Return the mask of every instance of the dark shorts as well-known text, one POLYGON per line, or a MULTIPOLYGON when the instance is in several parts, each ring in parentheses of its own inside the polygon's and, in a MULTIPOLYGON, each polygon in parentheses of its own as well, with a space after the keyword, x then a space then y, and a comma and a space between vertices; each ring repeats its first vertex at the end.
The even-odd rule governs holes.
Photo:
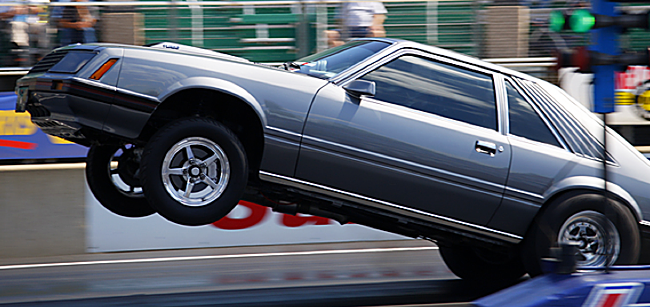
POLYGON ((370 32, 370 28, 368 27, 349 27, 348 30, 348 34, 349 38, 358 38, 369 37, 371 33, 370 32))

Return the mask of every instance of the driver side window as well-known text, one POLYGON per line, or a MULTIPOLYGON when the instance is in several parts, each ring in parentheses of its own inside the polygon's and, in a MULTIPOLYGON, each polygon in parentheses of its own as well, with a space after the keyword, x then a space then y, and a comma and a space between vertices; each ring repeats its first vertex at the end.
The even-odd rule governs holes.
POLYGON ((490 129, 497 130, 497 114, 493 80, 491 76, 455 66, 436 62, 416 56, 406 55, 396 59, 365 75, 361 79, 376 82, 376 99, 404 106, 490 129))

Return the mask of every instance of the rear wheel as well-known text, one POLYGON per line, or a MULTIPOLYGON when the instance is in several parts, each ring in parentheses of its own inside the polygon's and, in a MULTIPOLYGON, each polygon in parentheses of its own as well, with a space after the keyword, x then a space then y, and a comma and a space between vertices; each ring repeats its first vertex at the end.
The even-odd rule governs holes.
POLYGON ((557 200, 542 212, 531 227, 524 241, 523 250, 524 263, 528 272, 533 276, 541 274, 541 259, 549 256, 550 247, 556 247, 562 243, 575 244, 578 248, 576 255, 577 265, 584 267, 592 266, 596 267, 615 264, 636 264, 640 251, 640 236, 636 221, 631 211, 618 201, 611 199, 605 201, 602 195, 592 194, 566 195, 557 200))
POLYGON ((502 254, 482 249, 457 245, 439 245, 439 251, 447 267, 457 276, 465 280, 473 282, 488 282, 503 284, 514 282, 523 276, 525 272, 524 268, 518 253, 502 254))
POLYGON ((116 146, 110 145, 93 145, 90 149, 87 157, 86 176, 89 187, 100 204, 110 211, 121 216, 128 217, 144 217, 156 212, 149 204, 144 196, 142 186, 137 176, 140 161, 138 150, 135 146, 129 145, 116 146))
POLYGON ((226 215, 236 206, 242 195, 247 183, 248 167, 244 147, 232 131, 220 123, 210 119, 200 118, 190 118, 176 121, 164 127, 153 136, 145 148, 142 168, 144 189, 146 197, 162 216, 175 223, 191 226, 213 223, 226 215))

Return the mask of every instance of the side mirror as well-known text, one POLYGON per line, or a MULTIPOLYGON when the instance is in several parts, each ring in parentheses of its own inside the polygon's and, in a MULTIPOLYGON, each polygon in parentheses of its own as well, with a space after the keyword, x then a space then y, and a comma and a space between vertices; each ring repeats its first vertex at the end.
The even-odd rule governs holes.
POLYGON ((375 82, 371 81, 363 80, 354 80, 343 87, 346 92, 352 96, 358 98, 364 95, 369 96, 374 96, 376 87, 375 86, 375 82))

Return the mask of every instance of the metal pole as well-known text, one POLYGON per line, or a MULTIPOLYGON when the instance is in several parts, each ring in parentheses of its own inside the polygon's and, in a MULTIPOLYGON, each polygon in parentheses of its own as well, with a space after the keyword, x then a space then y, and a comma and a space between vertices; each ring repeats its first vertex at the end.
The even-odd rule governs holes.
MULTIPOLYGON (((604 185, 603 196, 604 205, 605 211, 609 205, 608 199, 609 201, 608 190, 608 177, 607 154, 607 113, 603 113, 603 117, 603 174, 604 185)), ((613 256, 611 253, 607 253, 606 258, 605 268, 605 272, 609 272, 610 263, 613 256)), ((608 218, 610 218, 606 211, 605 214, 608 218)))
POLYGON ((170 40, 174 42, 178 42, 178 10, 177 5, 174 4, 178 1, 176 0, 172 0, 172 4, 170 9, 169 7, 168 21, 169 33, 170 40))
POLYGON ((309 20, 307 12, 307 8, 305 2, 301 0, 300 3, 300 19, 297 26, 297 46, 298 50, 297 55, 299 59, 306 56, 310 54, 309 45, 309 26, 310 28, 309 20))

